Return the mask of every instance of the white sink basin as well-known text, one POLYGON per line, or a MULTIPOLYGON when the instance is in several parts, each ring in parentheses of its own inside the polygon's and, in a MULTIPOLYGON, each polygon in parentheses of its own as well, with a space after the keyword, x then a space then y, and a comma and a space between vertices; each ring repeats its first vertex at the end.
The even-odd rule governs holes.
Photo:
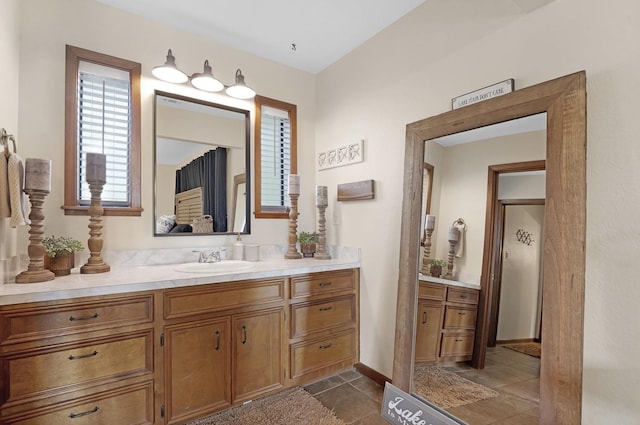
POLYGON ((178 266, 176 270, 181 272, 190 273, 230 273, 245 270, 252 268, 255 264, 251 262, 238 260, 223 260, 225 261, 210 263, 189 263, 178 266))

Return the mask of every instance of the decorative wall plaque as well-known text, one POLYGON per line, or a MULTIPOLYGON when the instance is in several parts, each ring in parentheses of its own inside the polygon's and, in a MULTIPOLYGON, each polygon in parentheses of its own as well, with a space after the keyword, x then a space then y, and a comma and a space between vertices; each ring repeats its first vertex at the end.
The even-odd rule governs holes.
POLYGON ((318 170, 322 170, 355 163, 362 162, 364 159, 364 140, 360 140, 360 141, 325 151, 317 154, 317 164, 318 170))

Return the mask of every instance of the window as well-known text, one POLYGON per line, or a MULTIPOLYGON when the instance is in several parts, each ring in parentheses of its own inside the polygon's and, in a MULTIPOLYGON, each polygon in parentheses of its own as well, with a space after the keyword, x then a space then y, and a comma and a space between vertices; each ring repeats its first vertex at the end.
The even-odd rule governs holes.
POLYGON ((256 95, 255 100, 256 113, 255 128, 255 169, 256 173, 255 182, 255 218, 288 218, 289 199, 287 191, 288 175, 297 173, 296 118, 296 105, 256 95))
POLYGON ((85 177, 86 163, 85 159, 88 152, 104 153, 107 158, 107 180, 102 193, 102 204, 105 215, 140 215, 142 210, 140 192, 140 64, 67 45, 66 59, 65 148, 65 203, 63 207, 66 215, 87 215, 91 197, 85 177))

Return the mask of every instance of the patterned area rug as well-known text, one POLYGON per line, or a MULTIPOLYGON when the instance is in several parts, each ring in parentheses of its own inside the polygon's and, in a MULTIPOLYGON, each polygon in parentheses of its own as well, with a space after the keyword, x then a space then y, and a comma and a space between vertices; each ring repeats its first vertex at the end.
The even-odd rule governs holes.
POLYGON ((186 425, 250 425, 254 424, 269 425, 345 425, 343 421, 337 418, 333 412, 324 407, 321 403, 302 388, 297 387, 252 402, 247 404, 231 408, 210 416, 190 422, 186 425))
POLYGON ((501 345, 502 347, 535 357, 540 358, 541 356, 541 343, 530 342, 532 343, 521 343, 507 344, 501 345))
POLYGON ((445 409, 476 402, 482 400, 496 397, 500 394, 494 390, 466 379, 456 374, 436 366, 424 366, 418 365, 414 371, 414 391, 423 398, 428 401, 433 403, 439 407, 445 409))

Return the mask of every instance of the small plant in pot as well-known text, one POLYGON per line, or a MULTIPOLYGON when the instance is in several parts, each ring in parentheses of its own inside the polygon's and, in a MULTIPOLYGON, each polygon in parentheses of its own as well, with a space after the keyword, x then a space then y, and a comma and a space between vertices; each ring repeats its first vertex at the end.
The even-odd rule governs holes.
POLYGON ((298 233, 298 241, 300 245, 300 248, 304 257, 313 257, 316 251, 316 245, 318 241, 318 232, 303 232, 298 233))
POLYGON ((83 245, 79 241, 69 237, 61 237, 49 236, 44 238, 42 242, 45 248, 44 267, 52 272, 57 276, 63 276, 68 275, 75 264, 75 253, 84 250, 83 245))
POLYGON ((429 259, 428 264, 429 262, 430 270, 430 275, 433 277, 440 277, 442 274, 443 267, 447 267, 447 263, 443 260, 433 259, 429 259))

